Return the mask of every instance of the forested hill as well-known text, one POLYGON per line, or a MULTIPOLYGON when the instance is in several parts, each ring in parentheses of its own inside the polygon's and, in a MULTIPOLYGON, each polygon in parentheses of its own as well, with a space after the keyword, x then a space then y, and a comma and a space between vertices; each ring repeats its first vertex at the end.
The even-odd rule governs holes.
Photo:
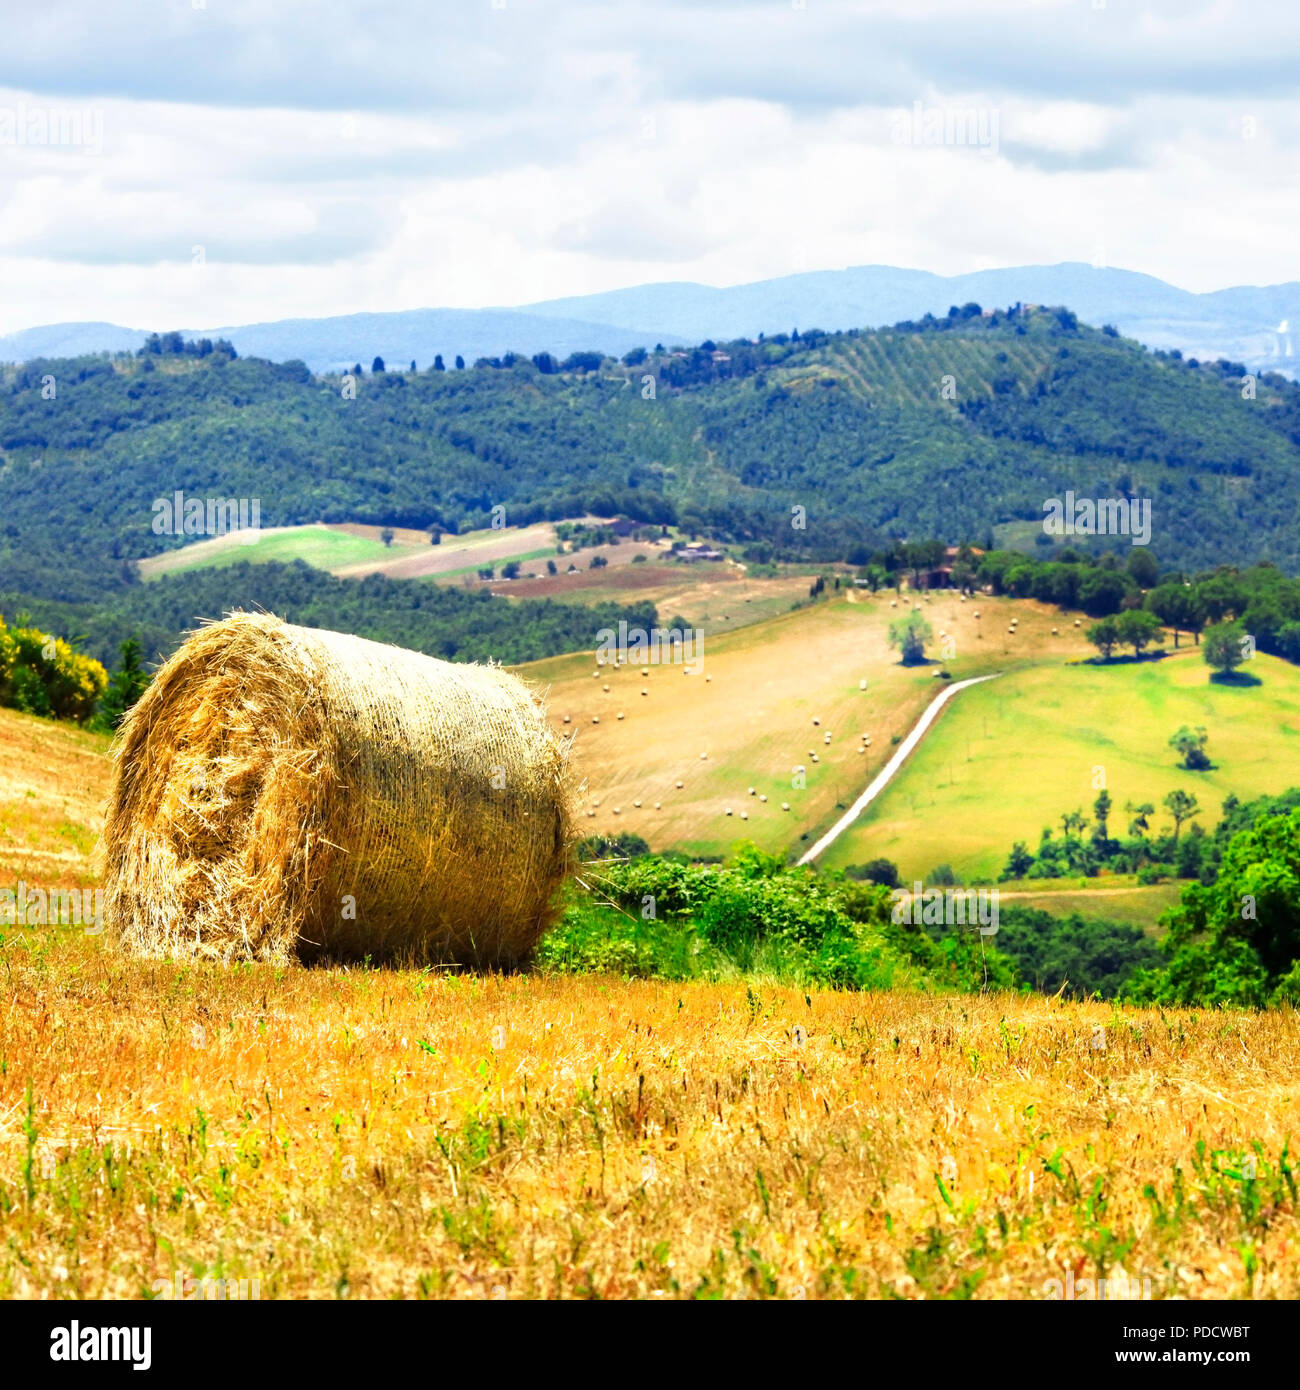
POLYGON ((237 359, 220 344, 197 349, 168 334, 134 356, 29 362, 0 376, 0 557, 5 591, 88 602, 135 582, 130 560, 181 541, 152 533, 153 501, 181 491, 192 498, 260 498, 262 526, 336 519, 459 529, 484 524, 498 504, 510 524, 589 511, 680 522, 706 533, 820 559, 858 559, 890 537, 984 540, 997 522, 1042 520, 1044 499, 1065 495, 1152 499, 1152 543, 1164 564, 1193 568, 1266 559, 1300 570, 1300 387, 1267 375, 1245 399, 1240 365, 1191 363, 1079 324, 1067 310, 981 313, 974 307, 876 332, 816 333, 609 359, 579 353, 561 365, 544 354, 449 370, 365 370, 355 381, 311 375, 302 364, 237 359))

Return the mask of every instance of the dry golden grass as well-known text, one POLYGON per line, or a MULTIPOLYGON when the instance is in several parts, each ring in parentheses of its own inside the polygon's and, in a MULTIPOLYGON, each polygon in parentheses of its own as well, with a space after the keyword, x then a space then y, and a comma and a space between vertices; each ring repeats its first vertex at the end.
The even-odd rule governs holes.
POLYGON ((93 886, 97 880, 92 850, 103 828, 103 808, 111 767, 107 752, 111 740, 71 725, 0 709, 0 887, 11 887, 19 879, 48 888, 93 886))
MULTIPOLYGON (((576 733, 572 761, 588 792, 578 805, 579 834, 636 833, 656 850, 679 848, 698 854, 724 854, 742 837, 771 852, 806 849, 869 784, 942 686, 931 666, 905 668, 887 642, 890 622, 907 613, 912 598, 853 593, 735 631, 706 628, 700 675, 684 676, 681 664, 595 665, 593 654, 563 656, 522 666, 518 672, 548 692, 549 715, 557 730, 576 733), (794 767, 805 768, 806 786, 795 786, 794 767), (873 740, 865 753, 858 751, 863 733, 873 740), (746 796, 751 784, 767 802, 746 796)), ((922 607, 935 633, 934 654, 942 652, 941 632, 953 639, 953 655, 944 663, 954 679, 1083 657, 1090 651, 1080 631, 1042 604, 985 597, 963 603, 953 591, 937 591, 922 607), (1006 632, 1012 615, 1020 621, 1015 638, 1006 632)))
POLYGON ((630 983, 601 978, 496 977, 122 961, 95 939, 48 929, 10 936, 0 956, 8 1004, 0 1014, 0 1296, 137 1296, 176 1273, 260 1279, 262 1297, 907 1296, 1044 1297, 1045 1281, 1066 1275, 1150 1278, 1152 1297, 1296 1296, 1300 1228, 1288 1141, 1298 1127, 1300 1021, 1292 1011, 1259 1016, 1147 1012, 1014 999, 801 993, 777 988, 630 983))

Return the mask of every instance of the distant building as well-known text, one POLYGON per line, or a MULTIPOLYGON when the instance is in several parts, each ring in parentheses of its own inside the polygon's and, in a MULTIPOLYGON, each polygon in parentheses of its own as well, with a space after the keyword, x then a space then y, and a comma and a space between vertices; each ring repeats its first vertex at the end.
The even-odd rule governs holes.
POLYGON ((725 558, 724 553, 702 542, 696 542, 685 545, 678 553, 683 560, 690 562, 703 560, 712 561, 720 561, 725 558))

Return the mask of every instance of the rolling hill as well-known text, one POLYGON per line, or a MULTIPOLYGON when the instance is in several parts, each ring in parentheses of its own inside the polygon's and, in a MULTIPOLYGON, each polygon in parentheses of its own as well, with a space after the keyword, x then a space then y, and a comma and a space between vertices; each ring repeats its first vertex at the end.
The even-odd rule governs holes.
POLYGON ((1077 494, 1151 499, 1154 549, 1164 564, 1192 567, 1266 559, 1300 569, 1300 389, 1275 375, 1261 379, 1254 399, 1243 399, 1239 366, 1192 364, 1081 325, 1065 310, 928 320, 878 332, 809 335, 665 354, 628 366, 598 358, 570 371, 520 358, 464 372, 367 372, 354 386, 296 365, 156 349, 134 357, 35 362, 0 375, 0 557, 9 593, 89 603, 136 583, 133 559, 179 547, 188 537, 154 534, 154 500, 175 495, 259 498, 263 526, 348 522, 460 530, 487 526, 499 507, 510 526, 587 513, 667 523, 795 558, 863 562, 872 549, 899 537, 984 541, 998 525, 1041 522, 1045 498, 1077 494))
MULTIPOLYGON (((669 345, 817 327, 828 330, 884 325, 929 314, 942 315, 950 304, 1065 303, 1089 323, 1109 323, 1151 348, 1176 349, 1192 357, 1231 357, 1258 371, 1276 370, 1293 377, 1300 366, 1300 334, 1289 326, 1300 324, 1300 283, 1231 287, 1204 293, 1183 290, 1144 273, 1072 262, 1054 265, 1012 267, 948 276, 885 265, 808 272, 723 288, 687 282, 650 284, 505 308, 439 309, 295 319, 202 330, 202 335, 230 339, 241 355, 304 361, 314 371, 337 370, 380 354, 392 365, 416 360, 424 368, 438 352, 447 359, 547 351, 560 356, 585 349, 618 356, 635 346, 669 345)), ((0 336, 0 362, 138 349, 147 333, 108 323, 49 325, 0 336)))

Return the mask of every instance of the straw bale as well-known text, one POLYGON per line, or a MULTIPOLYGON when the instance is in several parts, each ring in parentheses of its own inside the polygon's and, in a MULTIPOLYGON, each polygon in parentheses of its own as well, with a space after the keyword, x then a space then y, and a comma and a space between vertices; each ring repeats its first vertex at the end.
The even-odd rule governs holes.
POLYGON ((265 614, 235 613, 192 634, 159 672, 120 730, 104 834, 106 928, 121 947, 141 956, 264 960, 393 958, 505 966, 525 960, 553 918, 555 891, 566 872, 572 839, 568 744, 556 737, 524 683, 497 667, 449 663, 354 636, 296 627, 265 614))

